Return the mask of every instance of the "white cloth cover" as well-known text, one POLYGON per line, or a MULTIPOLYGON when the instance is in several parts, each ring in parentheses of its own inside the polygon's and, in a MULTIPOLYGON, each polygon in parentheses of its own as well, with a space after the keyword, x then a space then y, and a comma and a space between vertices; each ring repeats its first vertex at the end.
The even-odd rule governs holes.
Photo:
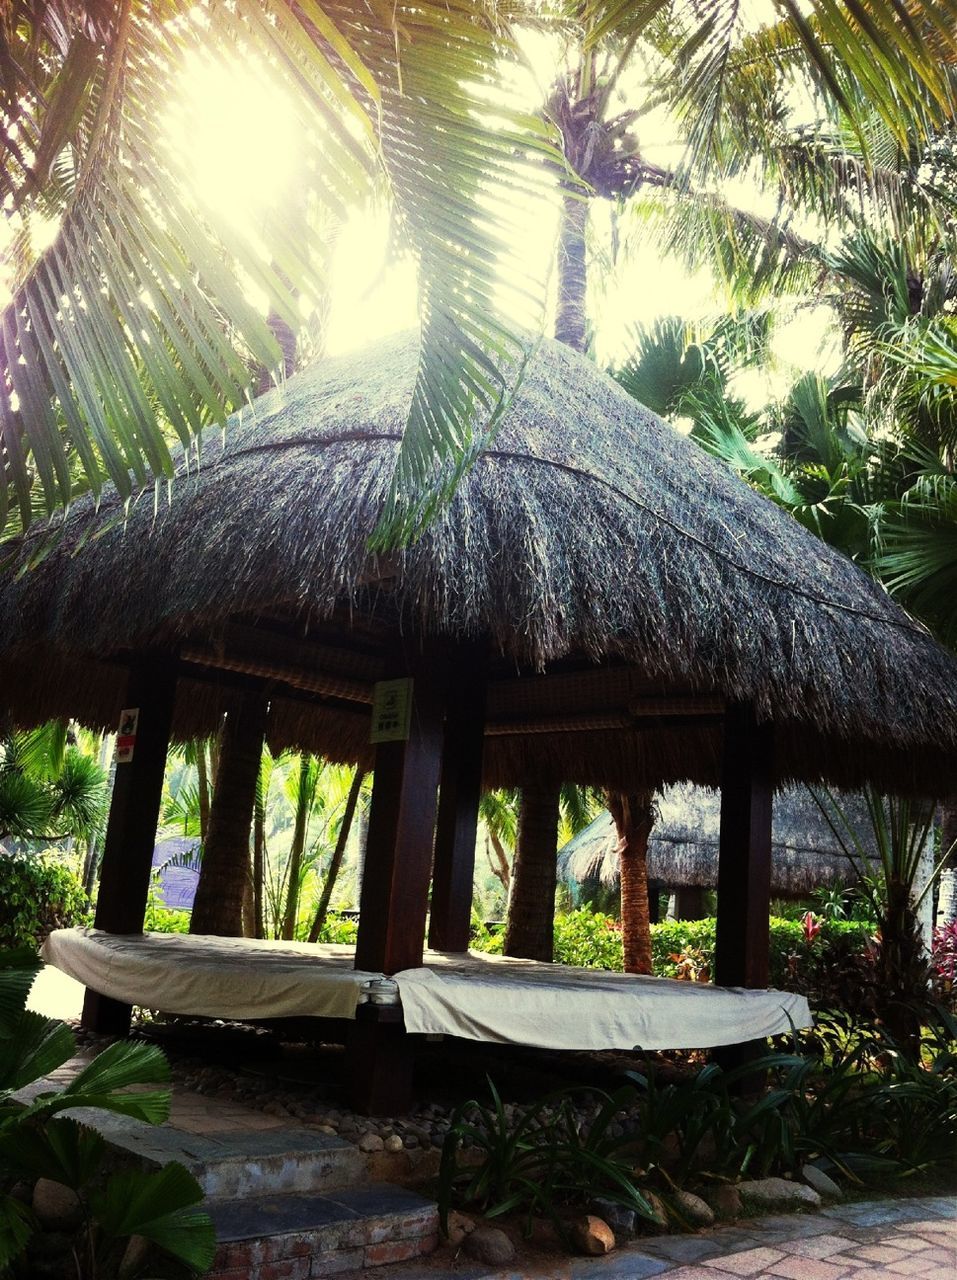
POLYGON ((478 1041, 520 1044, 556 1049, 707 1048, 759 1039, 813 1025, 808 1003, 803 996, 778 991, 720 987, 674 980, 568 967, 486 954, 427 952, 427 966, 396 973, 407 1031, 422 1033, 444 1033, 478 1041))
MULTIPOLYGON (((759 1039, 813 1024, 805 997, 789 993, 730 988, 569 967, 484 954, 427 951, 425 966, 396 973, 406 1029, 414 1033, 447 1034, 475 1040, 559 1049, 704 1048, 759 1039)), ((348 946, 158 934, 120 936, 93 929, 68 929, 52 932, 43 949, 44 959, 92 989, 119 1000, 171 1013, 241 1019, 300 1016, 354 1018, 363 983, 383 975, 353 970, 354 948, 348 946)))
POLYGON ((42 958, 92 989, 117 1000, 175 1014, 207 1016, 228 1019, 309 1016, 353 1019, 363 983, 381 975, 354 970, 354 948, 349 946, 173 934, 114 935, 95 929, 65 929, 52 932, 43 948, 42 958))

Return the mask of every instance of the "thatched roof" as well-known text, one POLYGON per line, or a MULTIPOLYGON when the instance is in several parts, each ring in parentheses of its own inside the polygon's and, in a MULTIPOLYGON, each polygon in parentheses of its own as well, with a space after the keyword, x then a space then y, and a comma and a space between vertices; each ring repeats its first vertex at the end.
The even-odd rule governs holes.
MULTIPOLYGON (((698 887, 715 889, 717 882, 720 814, 720 794, 712 789, 680 783, 663 789, 655 798, 657 814, 648 848, 648 878, 671 888, 698 887)), ((775 897, 805 897, 816 887, 842 887, 856 884, 858 875, 807 788, 797 786, 775 794, 773 806, 771 884, 775 897)), ((597 880, 605 887, 617 887, 619 878, 618 837, 612 816, 604 810, 559 851, 559 875, 569 883, 597 880)), ((844 795, 838 799, 875 871, 880 865, 876 846, 866 838, 869 827, 866 805, 860 796, 844 795)))
MULTIPOLYGON (((368 691, 405 635, 489 636, 493 653, 487 769, 490 783, 544 775, 624 787, 681 779, 716 782, 721 735, 717 718, 688 718, 690 695, 719 712, 726 698, 750 699, 777 724, 777 774, 855 785, 869 776, 896 790, 950 786, 957 747, 957 663, 865 575, 632 399, 585 358, 548 340, 532 359, 493 447, 481 456, 447 510, 415 545, 390 558, 371 557, 366 543, 381 511, 411 394, 418 344, 406 334, 362 353, 323 362, 261 398, 176 481, 170 502, 142 494, 125 520, 116 494, 74 504, 54 548, 29 573, 6 572, 0 592, 0 683, 17 720, 67 713, 93 724, 112 725, 124 698, 121 662, 136 651, 179 649, 186 660, 176 715, 179 736, 211 732, 249 674, 272 681, 271 741, 368 761, 368 691), (546 685, 535 671, 613 669, 596 684, 574 676, 546 685), (572 733, 554 720, 575 713, 572 733), (310 678, 283 676, 290 663, 310 678)), ((31 531, 14 570, 35 556, 46 534, 31 531)))

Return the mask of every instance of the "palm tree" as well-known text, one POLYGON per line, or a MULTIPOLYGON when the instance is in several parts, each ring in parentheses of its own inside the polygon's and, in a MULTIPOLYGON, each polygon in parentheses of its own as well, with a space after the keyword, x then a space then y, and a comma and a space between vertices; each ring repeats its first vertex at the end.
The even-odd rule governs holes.
MULTIPOLYGON (((280 207, 245 232, 198 201, 183 156, 157 145, 157 121, 181 93, 185 76, 242 64, 288 91, 309 199, 327 220, 384 184, 398 212, 397 224, 420 264, 424 356, 382 535, 414 533, 494 430, 509 389, 524 360, 524 342, 500 304, 503 284, 540 296, 541 283, 527 279, 509 234, 508 208, 487 198, 495 185, 532 199, 564 168, 539 125, 515 106, 502 65, 516 50, 508 19, 525 15, 513 6, 450 0, 363 6, 328 0, 305 5, 286 0, 167 0, 160 6, 141 0, 14 0, 0 22, 0 192, 7 221, 5 264, 11 300, 0 319, 0 431, 3 441, 0 522, 24 527, 38 511, 50 513, 79 490, 113 481, 122 497, 175 471, 171 440, 189 447, 202 427, 242 404, 257 365, 278 369, 282 353, 268 322, 252 308, 236 279, 254 281, 276 316, 293 332, 324 291, 319 235, 291 236, 280 207)), ((808 65, 824 99, 841 104, 853 125, 860 123, 847 78, 857 75, 885 128, 921 137, 953 116, 953 96, 940 64, 953 53, 952 0, 924 0, 903 12, 896 0, 866 0, 851 8, 818 0, 810 17, 792 0, 777 0, 781 22, 753 37, 746 32, 737 0, 641 0, 629 5, 590 0, 559 13, 582 24, 583 74, 567 86, 568 139, 578 130, 578 167, 599 180, 598 150, 609 156, 616 183, 629 182, 629 121, 608 114, 612 92, 598 81, 594 51, 611 41, 623 67, 640 41, 668 54, 675 74, 660 86, 687 123, 693 172, 722 159, 732 137, 725 125, 759 80, 744 49, 746 35, 764 51, 763 65, 808 65), (601 126, 602 148, 588 144, 601 126)))

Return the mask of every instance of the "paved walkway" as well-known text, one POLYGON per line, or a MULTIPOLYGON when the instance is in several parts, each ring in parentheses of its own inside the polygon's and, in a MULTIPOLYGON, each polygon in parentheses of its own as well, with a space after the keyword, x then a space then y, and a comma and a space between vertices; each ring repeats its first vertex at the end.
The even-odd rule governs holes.
MULTIPOLYGON (((892 1280, 903 1275, 928 1280, 957 1280, 957 1196, 871 1201, 830 1208, 809 1215, 779 1215, 697 1233, 647 1238, 599 1259, 528 1258, 518 1267, 490 1270, 444 1248, 420 1263, 386 1267, 363 1273, 361 1280, 639 1280, 658 1275, 665 1280, 729 1280, 733 1276, 760 1280, 892 1280)), ((360 1280, 358 1274, 336 1280, 360 1280)))

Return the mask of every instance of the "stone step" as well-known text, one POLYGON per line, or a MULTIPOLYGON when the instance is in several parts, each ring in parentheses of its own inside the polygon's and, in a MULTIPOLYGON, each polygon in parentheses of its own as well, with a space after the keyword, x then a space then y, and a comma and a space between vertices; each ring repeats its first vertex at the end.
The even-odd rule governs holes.
POLYGON ((280 1128, 247 1132, 231 1129, 225 1132, 189 1133, 167 1124, 156 1126, 102 1112, 74 1109, 68 1113, 98 1129, 117 1155, 142 1168, 158 1167, 174 1161, 182 1164, 194 1175, 209 1200, 230 1200, 247 1196, 316 1193, 355 1186, 366 1179, 366 1158, 355 1145, 335 1136, 303 1128, 280 1128))
POLYGON ((219 1244, 208 1280, 316 1280, 386 1264, 408 1261, 430 1253, 438 1243, 438 1210, 434 1203, 408 1190, 380 1184, 314 1195, 296 1194, 251 1196, 233 1200, 220 1200, 209 1204, 219 1244))

